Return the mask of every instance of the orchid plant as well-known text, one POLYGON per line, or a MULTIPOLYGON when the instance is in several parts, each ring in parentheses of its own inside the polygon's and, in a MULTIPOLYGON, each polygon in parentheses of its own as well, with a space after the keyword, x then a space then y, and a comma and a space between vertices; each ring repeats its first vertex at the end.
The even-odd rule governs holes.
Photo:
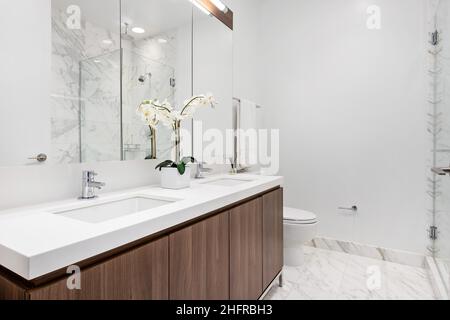
POLYGON ((185 101, 182 110, 176 110, 166 99, 163 103, 156 100, 144 100, 138 108, 137 112, 151 129, 153 133, 160 123, 168 127, 173 129, 175 133, 176 163, 180 163, 180 149, 181 137, 180 132, 181 126, 181 122, 188 119, 193 118, 194 115, 198 108, 205 107, 209 107, 214 108, 217 104, 212 94, 205 95, 197 95, 185 101))
POLYGON ((137 111, 148 125, 155 128, 160 123, 169 127, 173 127, 177 121, 183 121, 192 118, 198 108, 210 106, 214 108, 217 103, 212 95, 208 94, 209 95, 197 95, 184 102, 184 105, 181 111, 175 110, 171 104, 166 99, 163 103, 156 100, 144 100, 139 107, 137 111))

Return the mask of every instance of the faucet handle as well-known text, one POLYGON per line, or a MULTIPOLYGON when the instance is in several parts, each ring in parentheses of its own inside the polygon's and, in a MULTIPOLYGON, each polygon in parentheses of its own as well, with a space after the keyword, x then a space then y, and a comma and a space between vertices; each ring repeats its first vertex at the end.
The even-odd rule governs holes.
POLYGON ((95 172, 91 170, 85 170, 87 171, 83 171, 83 179, 89 181, 93 180, 95 176, 99 175, 95 172))

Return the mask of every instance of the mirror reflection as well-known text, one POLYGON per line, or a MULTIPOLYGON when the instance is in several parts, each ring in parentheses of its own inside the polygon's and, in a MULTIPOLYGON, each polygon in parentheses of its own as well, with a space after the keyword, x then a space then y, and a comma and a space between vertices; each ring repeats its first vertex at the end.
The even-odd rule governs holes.
MULTIPOLYGON (((1 82, 2 96, 0 114, 0 148, 5 151, 0 158, 0 166, 89 163, 104 161, 159 159, 174 159, 178 156, 192 156, 193 129, 191 117, 186 117, 181 123, 181 131, 189 133, 177 140, 174 129, 163 124, 150 127, 137 110, 144 100, 172 106, 174 112, 180 112, 192 96, 199 95, 208 96, 212 94, 219 104, 216 109, 204 108, 195 113, 195 120, 202 120, 205 129, 214 128, 225 130, 231 126, 232 56, 232 31, 211 14, 206 14, 186 0, 48 0, 48 6, 38 6, 34 20, 25 21, 16 35, 4 33, 2 51, 3 61, 8 61, 3 71, 10 76, 1 82), (177 152, 174 147, 180 139, 181 152, 177 152), (27 36, 28 42, 16 41, 27 36)), ((8 14, 3 22, 8 23, 18 20, 16 10, 6 8, 8 14)))
POLYGON ((125 160, 150 159, 170 159, 173 155, 172 129, 160 123, 154 128, 148 126, 137 109, 143 100, 149 100, 165 102, 173 106, 178 106, 191 95, 192 12, 191 2, 184 0, 122 0, 122 36, 123 58, 123 154, 125 160))
POLYGON ((121 160, 121 90, 120 86, 121 68, 120 39, 120 2, 107 0, 92 1, 84 0, 52 0, 52 29, 51 108, 50 112, 51 122, 51 148, 48 161, 59 164, 85 162, 121 160), (98 14, 100 7, 102 14, 98 14))
POLYGON ((207 108, 199 109, 195 116, 195 121, 202 125, 194 127, 194 158, 212 164, 223 164, 225 159, 234 157, 233 140, 228 138, 227 144, 220 149, 212 150, 208 145, 216 145, 216 141, 226 141, 220 137, 226 137, 227 130, 233 130, 233 58, 233 43, 232 30, 219 20, 199 10, 195 10, 193 22, 194 35, 193 75, 194 79, 193 84, 195 94, 206 92, 212 94, 217 102, 216 109, 207 108), (197 139, 202 134, 203 139, 197 139))

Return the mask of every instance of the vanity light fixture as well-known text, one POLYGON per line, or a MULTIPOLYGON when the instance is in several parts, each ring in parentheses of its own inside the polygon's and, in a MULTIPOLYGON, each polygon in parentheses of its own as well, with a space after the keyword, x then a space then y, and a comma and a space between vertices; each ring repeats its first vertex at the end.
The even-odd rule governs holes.
POLYGON ((161 44, 165 44, 169 41, 168 40, 163 38, 159 38, 157 41, 161 44))
POLYGON ((218 9, 224 13, 227 13, 228 11, 228 7, 220 0, 210 0, 218 9))
POLYGON ((213 15, 201 4, 201 3, 196 0, 188 0, 193 4, 201 11, 205 14, 209 16, 213 15))
POLYGON ((132 31, 137 34, 141 34, 145 33, 145 29, 138 27, 134 27, 133 26, 132 31))

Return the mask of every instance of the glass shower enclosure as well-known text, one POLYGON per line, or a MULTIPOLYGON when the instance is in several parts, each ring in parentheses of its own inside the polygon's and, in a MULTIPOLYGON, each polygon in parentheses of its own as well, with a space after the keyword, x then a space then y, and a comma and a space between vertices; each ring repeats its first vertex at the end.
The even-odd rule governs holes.
MULTIPOLYGON (((144 99, 155 99, 166 100, 173 105, 176 85, 174 68, 128 49, 123 49, 80 61, 80 162, 90 162, 122 160, 142 160, 147 158, 152 154, 151 133, 150 128, 142 125, 142 119, 136 112, 139 105, 144 99), (118 80, 121 76, 122 82, 122 90, 118 80)), ((171 138, 170 131, 160 128, 156 142, 156 153, 160 159, 171 158, 171 138)))
POLYGON ((429 68, 430 86, 428 99, 430 107, 428 128, 433 146, 431 158, 433 168, 429 180, 429 193, 431 200, 429 237, 431 242, 429 250, 434 259, 436 268, 440 278, 441 290, 446 291, 448 297, 450 290, 450 1, 444 0, 436 0, 431 2, 431 7, 429 41, 429 68))

